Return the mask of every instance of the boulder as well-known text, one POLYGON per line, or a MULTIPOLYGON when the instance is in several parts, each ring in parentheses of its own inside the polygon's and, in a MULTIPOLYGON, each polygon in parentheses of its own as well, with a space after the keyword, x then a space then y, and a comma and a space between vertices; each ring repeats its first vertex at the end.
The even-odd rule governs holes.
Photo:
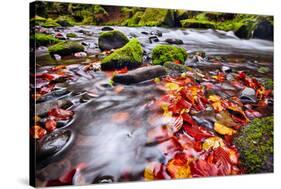
POLYGON ((135 38, 133 38, 123 47, 119 49, 118 49, 111 54, 106 57, 102 60, 101 65, 102 70, 107 70, 118 69, 126 67, 130 69, 133 68, 137 67, 141 64, 143 59, 142 54, 143 56, 143 50, 141 45, 139 41, 135 38))
POLYGON ((73 42, 70 41, 66 42, 62 42, 55 45, 49 47, 48 49, 50 54, 52 55, 57 54, 61 56, 71 55, 77 52, 81 52, 84 51, 84 46, 77 42, 73 42))
POLYGON ((113 77, 113 81, 117 83, 129 84, 138 83, 144 81, 153 79, 157 77, 160 77, 167 74, 166 69, 163 67, 159 65, 155 65, 157 66, 151 66, 139 68, 128 72, 124 74, 118 74, 113 77))
POLYGON ((178 61, 183 65, 187 57, 187 53, 185 49, 171 45, 157 45, 152 51, 152 64, 157 65, 162 65, 166 62, 173 61, 171 62, 178 61))
POLYGON ((104 51, 104 50, 108 50, 120 48, 122 47, 129 42, 129 40, 122 32, 115 30, 111 30, 113 31, 102 32, 99 37, 98 40, 98 45, 100 49, 104 51))
POLYGON ((191 68, 187 66, 179 64, 176 64, 172 62, 167 62, 163 64, 164 67, 168 69, 168 71, 174 74, 174 73, 178 73, 179 74, 184 73, 191 70, 191 68))
POLYGON ((239 150, 241 166, 245 168, 246 173, 264 173, 273 172, 273 118, 271 115, 270 117, 258 118, 254 119, 249 125, 242 127, 242 128, 237 136, 235 136, 233 142, 239 150))
POLYGON ((253 38, 257 38, 266 40, 270 40, 273 41, 273 24, 267 20, 262 20, 264 21, 259 22, 256 27, 254 31, 253 32, 253 38))
POLYGON ((103 31, 110 31, 115 30, 111 27, 107 26, 103 27, 100 29, 103 31))
POLYGON ((240 100, 244 103, 256 103, 257 101, 256 95, 255 94, 255 90, 252 88, 246 87, 246 88, 242 90, 239 99, 240 97, 240 100))
POLYGON ((170 44, 183 44, 183 41, 180 39, 169 38, 164 41, 170 44))

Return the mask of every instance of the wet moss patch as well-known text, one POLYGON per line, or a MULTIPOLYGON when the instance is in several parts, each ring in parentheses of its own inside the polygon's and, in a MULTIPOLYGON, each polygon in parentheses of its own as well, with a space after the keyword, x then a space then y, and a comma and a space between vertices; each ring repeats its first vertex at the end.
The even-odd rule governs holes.
POLYGON ((152 63, 155 65, 162 65, 166 62, 169 62, 180 61, 181 64, 184 64, 188 54, 184 48, 176 47, 178 46, 168 45, 157 45, 152 51, 152 63))

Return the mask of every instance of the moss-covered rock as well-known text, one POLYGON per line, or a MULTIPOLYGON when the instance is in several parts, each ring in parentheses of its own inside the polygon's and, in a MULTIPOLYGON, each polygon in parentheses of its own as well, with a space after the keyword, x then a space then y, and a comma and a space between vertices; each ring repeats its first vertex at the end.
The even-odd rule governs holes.
POLYGON ((123 47, 119 49, 118 49, 108 56, 103 59, 101 64, 101 68, 104 70, 117 69, 126 67, 130 69, 133 68, 137 67, 140 65, 141 65, 143 58, 142 59, 143 51, 143 50, 140 43, 139 42, 136 38, 133 38, 123 47))
POLYGON ((170 73, 175 74, 179 74, 184 73, 188 71, 190 71, 193 69, 189 67, 184 65, 178 64, 176 64, 172 62, 166 62, 162 65, 166 68, 167 68, 170 73))
POLYGON ((36 15, 35 17, 30 20, 32 24, 37 25, 43 25, 46 21, 47 19, 43 17, 36 15))
POLYGON ((122 25, 134 27, 134 26, 138 26, 139 25, 139 21, 140 21, 143 15, 143 12, 141 11, 136 12, 131 18, 124 20, 126 21, 122 23, 122 25))
POLYGON ((121 32, 117 30, 111 30, 113 31, 102 32, 99 37, 98 40, 98 44, 100 49, 103 50, 107 50, 119 48, 124 46, 129 40, 126 36, 126 35, 121 32))
POLYGON ((192 28, 209 29, 215 29, 215 23, 211 22, 213 21, 204 20, 188 19, 184 19, 186 20, 181 20, 180 22, 182 27, 188 28, 192 28))
POLYGON ((157 45, 152 51, 152 63, 155 65, 162 65, 166 62, 172 61, 172 62, 176 61, 180 61, 183 65, 188 55, 184 48, 177 47, 172 45, 157 45))
POLYGON ((49 18, 45 21, 46 22, 42 24, 42 26, 48 28, 54 27, 58 27, 61 25, 59 24, 54 20, 50 18, 49 18))
POLYGON ((73 33, 68 33, 67 32, 66 37, 72 38, 76 38, 77 36, 77 34, 73 33))
POLYGON ((62 56, 70 55, 74 53, 84 51, 84 46, 77 42, 73 42, 67 41, 69 42, 62 42, 52 46, 48 48, 49 52, 51 55, 58 54, 62 56))
POLYGON ((76 24, 74 19, 69 16, 60 16, 54 21, 60 25, 64 27, 72 26, 76 24))
POLYGON ((174 15, 172 10, 163 9, 159 9, 147 8, 144 13, 139 22, 139 26, 167 26, 172 27, 175 25, 174 22, 174 15))
POLYGON ((249 125, 242 128, 238 135, 234 139, 234 143, 237 147, 240 153, 241 165, 245 168, 247 173, 258 173, 273 172, 273 117, 271 116, 269 117, 261 118, 257 118, 252 121, 249 125))
POLYGON ((60 40, 59 40, 54 37, 50 35, 40 33, 36 33, 32 38, 31 36, 32 42, 34 39, 36 47, 43 46, 47 46, 55 44, 60 42, 60 40))

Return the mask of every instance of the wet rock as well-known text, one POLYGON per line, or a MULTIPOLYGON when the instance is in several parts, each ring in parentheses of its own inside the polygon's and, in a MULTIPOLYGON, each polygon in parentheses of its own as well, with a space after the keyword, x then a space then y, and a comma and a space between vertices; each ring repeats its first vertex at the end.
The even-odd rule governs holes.
POLYGON ((151 35, 155 35, 159 37, 162 37, 162 32, 158 30, 150 32, 151 35))
POLYGON ((257 101, 256 95, 255 94, 255 90, 251 88, 247 87, 244 89, 243 89, 239 97, 242 102, 245 103, 256 103, 257 101))
POLYGON ((150 36, 149 39, 150 44, 151 43, 155 42, 159 42, 159 40, 157 36, 150 36))
POLYGON ((60 131, 55 131, 47 135, 38 142, 37 153, 36 152, 38 159, 46 159, 48 158, 57 156, 61 154, 68 148, 70 144, 73 140, 73 133, 69 130, 58 130, 60 131))
POLYGON ((171 45, 157 45, 152 51, 152 63, 155 65, 161 65, 165 63, 166 62, 173 61, 171 62, 178 61, 182 64, 184 63, 187 57, 187 53, 185 49, 171 45))
POLYGON ((183 41, 181 39, 169 38, 164 41, 170 44, 175 44, 180 45, 178 44, 183 44, 183 41))
POLYGON ((226 75, 226 80, 231 81, 233 81, 235 79, 233 75, 234 74, 230 74, 230 73, 226 75))
POLYGON ((78 30, 77 32, 81 33, 88 36, 92 36, 94 34, 90 31, 84 30, 78 30))
POLYGON ((139 41, 135 38, 133 38, 123 47, 119 49, 118 49, 111 54, 106 57, 102 60, 101 65, 102 70, 118 69, 126 67, 129 69, 137 67, 142 63, 143 57, 142 59, 143 52, 142 47, 139 41))
POLYGON ((102 32, 99 37, 98 40, 98 45, 101 50, 108 50, 120 48, 127 44, 129 41, 127 37, 122 32, 115 30, 112 31, 102 32))
POLYGON ((225 73, 231 73, 232 71, 232 69, 230 67, 226 66, 222 66, 221 71, 225 73))
POLYGON ((57 54, 61 56, 72 55, 73 53, 80 52, 84 51, 84 47, 80 44, 81 43, 68 41, 66 42, 59 43, 48 48, 50 54, 52 55, 57 54))
POLYGON ((149 33, 145 31, 142 31, 141 34, 148 35, 149 35, 149 33))
POLYGON ((36 102, 38 103, 46 101, 57 98, 64 96, 70 93, 71 92, 66 89, 62 88, 63 89, 58 89, 48 93, 42 96, 38 99, 37 100, 36 102))
POLYGON ((111 27, 107 26, 103 27, 100 29, 103 31, 110 31, 115 30, 111 27))
POLYGON ((159 65, 155 66, 151 66, 139 68, 135 70, 130 71, 124 74, 118 74, 113 77, 113 81, 117 83, 130 84, 134 83, 138 83, 144 81, 153 79, 157 77, 160 77, 167 74, 165 68, 159 65))
POLYGON ((179 64, 176 64, 172 62, 167 62, 162 65, 166 68, 167 68, 169 73, 174 74, 179 74, 184 73, 191 70, 191 68, 187 66, 179 64))
POLYGON ((114 182, 114 178, 111 176, 100 176, 96 178, 93 182, 94 183, 110 183, 114 182))
POLYGON ((266 40, 270 40, 273 41, 273 24, 270 22, 266 20, 262 20, 264 21, 259 22, 256 27, 254 31, 253 32, 253 38, 257 38, 266 40))
POLYGON ((87 53, 83 52, 78 52, 73 55, 78 58, 87 57, 87 53))
POLYGON ((248 39, 252 37, 252 27, 251 25, 253 24, 246 24, 242 25, 236 32, 235 30, 235 35, 240 38, 244 39, 248 39))
POLYGON ((66 109, 72 106, 74 104, 69 100, 63 99, 61 100, 56 100, 40 103, 35 105, 36 113, 36 115, 41 115, 45 114, 51 109, 57 107, 64 109, 66 109))

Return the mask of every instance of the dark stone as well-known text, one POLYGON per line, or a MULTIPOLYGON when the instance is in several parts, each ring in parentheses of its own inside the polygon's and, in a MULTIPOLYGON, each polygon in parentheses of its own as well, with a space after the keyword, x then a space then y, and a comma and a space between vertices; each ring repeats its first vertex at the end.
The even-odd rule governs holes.
POLYGON ((174 74, 179 74, 184 73, 190 70, 190 69, 192 69, 187 66, 179 64, 176 64, 171 62, 167 62, 162 65, 166 68, 167 68, 169 73, 174 74))
POLYGON ((98 45, 101 50, 108 50, 120 48, 127 44, 129 41, 129 40, 126 36, 126 35, 119 31, 115 30, 112 31, 102 32, 99 37, 98 40, 98 45))
POLYGON ((223 71, 221 72, 227 73, 231 73, 232 71, 232 69, 230 67, 226 66, 222 66, 221 70, 223 71))
POLYGON ((164 41, 170 44, 183 44, 183 41, 180 39, 175 39, 169 38, 164 41))
POLYGON ((70 130, 58 130, 60 131, 55 131, 47 135, 38 142, 37 153, 37 158, 40 159, 44 159, 53 158, 63 153, 69 146, 73 140, 74 135, 73 134, 70 130))
POLYGON ((240 97, 241 102, 246 103, 256 103, 257 101, 256 95, 255 94, 255 90, 251 88, 247 87, 246 88, 242 90, 239 99, 240 97))
POLYGON ((124 74, 118 74, 113 77, 113 81, 117 83, 130 84, 134 83, 138 83, 144 81, 153 79, 157 77, 160 77, 167 74, 166 70, 163 66, 157 65, 155 66, 151 66, 139 68, 135 70, 130 71, 124 74))
POLYGON ((155 42, 159 42, 159 40, 157 36, 150 36, 149 39, 150 44, 151 43, 155 42))
POLYGON ((242 25, 236 32, 235 30, 235 35, 240 38, 244 39, 248 39, 252 37, 252 29, 250 25, 246 24, 242 25))
POLYGON ((151 35, 155 35, 159 37, 162 37, 162 32, 158 30, 150 32, 151 35))
POLYGON ((115 30, 111 27, 107 26, 103 27, 100 29, 103 31, 110 31, 115 30))
POLYGON ((39 103, 51 100, 51 99, 55 99, 66 95, 70 93, 71 92, 66 89, 57 89, 59 90, 55 90, 42 96, 38 99, 37 100, 36 102, 39 103))
POLYGON ((270 24, 270 22, 266 20, 259 22, 256 28, 253 33, 253 38, 257 38, 266 40, 270 40, 273 41, 273 35, 274 37, 273 30, 273 26, 271 22, 270 24))
POLYGON ((148 35, 149 33, 144 31, 140 32, 145 35, 148 35))
POLYGON ((111 176, 100 176, 96 178, 95 179, 93 182, 94 183, 110 183, 114 182, 114 178, 111 176))

